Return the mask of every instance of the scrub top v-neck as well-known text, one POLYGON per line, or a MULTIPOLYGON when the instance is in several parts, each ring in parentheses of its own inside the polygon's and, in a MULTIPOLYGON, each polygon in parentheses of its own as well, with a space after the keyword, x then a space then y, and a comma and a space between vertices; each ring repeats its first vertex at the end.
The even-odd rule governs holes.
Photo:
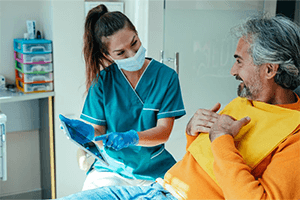
MULTIPOLYGON (((112 132, 124 132, 133 129, 139 132, 155 127, 158 119, 170 117, 181 118, 185 113, 177 72, 163 64, 152 59, 141 76, 135 88, 133 88, 121 70, 114 64, 110 65, 107 69, 101 71, 97 82, 90 87, 80 118, 94 124, 106 126, 107 133, 112 132)), ((119 173, 125 177, 141 179, 154 180, 159 177, 163 177, 165 172, 175 163, 175 160, 169 152, 165 148, 163 144, 152 147, 131 146, 118 151, 110 148, 101 149, 111 165, 107 166, 98 161, 94 164, 94 168, 98 171, 107 171, 119 173)))

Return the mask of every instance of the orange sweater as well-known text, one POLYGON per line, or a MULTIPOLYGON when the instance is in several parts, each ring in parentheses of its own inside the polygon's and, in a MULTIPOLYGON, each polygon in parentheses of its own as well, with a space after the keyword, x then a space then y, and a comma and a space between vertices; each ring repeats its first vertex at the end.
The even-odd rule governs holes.
MULTIPOLYGON (((202 169, 189 151, 185 154, 184 158, 172 167, 165 175, 164 182, 171 185, 184 199, 300 199, 300 131, 289 137, 272 151, 260 164, 253 169, 246 165, 244 160, 236 148, 232 137, 228 135, 221 136, 215 140, 211 145, 214 161, 213 168, 218 184, 202 169)), ((300 111, 300 99, 297 103, 286 105, 278 105, 280 106, 300 111)), ((187 150, 190 145, 197 137, 187 135, 187 150)))

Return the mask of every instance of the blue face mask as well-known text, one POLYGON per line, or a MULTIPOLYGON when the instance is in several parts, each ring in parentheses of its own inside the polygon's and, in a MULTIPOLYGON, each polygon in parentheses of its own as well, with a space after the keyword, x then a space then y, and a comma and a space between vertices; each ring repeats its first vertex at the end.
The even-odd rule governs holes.
POLYGON ((145 55, 146 49, 141 45, 139 49, 136 54, 132 57, 124 59, 118 60, 114 60, 114 61, 120 69, 123 69, 127 71, 137 71, 141 69, 142 68, 145 61, 145 55))

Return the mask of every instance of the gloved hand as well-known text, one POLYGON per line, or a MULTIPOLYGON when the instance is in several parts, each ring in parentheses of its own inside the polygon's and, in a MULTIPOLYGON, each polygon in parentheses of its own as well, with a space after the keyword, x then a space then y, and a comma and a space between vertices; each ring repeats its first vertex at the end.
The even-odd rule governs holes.
MULTIPOLYGON (((60 120, 64 122, 66 125, 70 133, 75 140, 82 144, 89 142, 94 139, 94 127, 91 125, 84 122, 80 120, 72 119, 67 118, 61 114, 59 116, 60 120)), ((61 127, 62 129, 64 128, 62 127, 61 127)))
POLYGON ((125 148, 129 146, 138 144, 139 140, 139 138, 138 133, 134 130, 129 130, 131 131, 123 132, 112 132, 104 135, 98 136, 97 136, 94 138, 96 142, 97 141, 102 140, 105 147, 110 147, 118 151, 119 150, 125 148))

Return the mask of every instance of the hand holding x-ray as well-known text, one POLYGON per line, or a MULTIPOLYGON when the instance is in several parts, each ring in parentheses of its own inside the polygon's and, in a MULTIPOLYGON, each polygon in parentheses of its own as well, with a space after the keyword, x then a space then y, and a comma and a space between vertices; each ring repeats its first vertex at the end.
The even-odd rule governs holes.
POLYGON ((103 135, 95 137, 95 139, 93 140, 97 141, 102 140, 105 147, 110 147, 118 151, 129 146, 138 144, 139 140, 139 138, 138 133, 134 130, 129 130, 131 131, 123 132, 113 132, 103 135))
POLYGON ((98 146, 94 143, 94 127, 91 125, 79 120, 73 119, 69 119, 60 114, 59 117, 61 121, 62 129, 65 133, 68 139, 69 139, 79 147, 90 155, 103 162, 107 165, 108 165, 108 163, 104 156, 102 155, 101 151, 98 146))

